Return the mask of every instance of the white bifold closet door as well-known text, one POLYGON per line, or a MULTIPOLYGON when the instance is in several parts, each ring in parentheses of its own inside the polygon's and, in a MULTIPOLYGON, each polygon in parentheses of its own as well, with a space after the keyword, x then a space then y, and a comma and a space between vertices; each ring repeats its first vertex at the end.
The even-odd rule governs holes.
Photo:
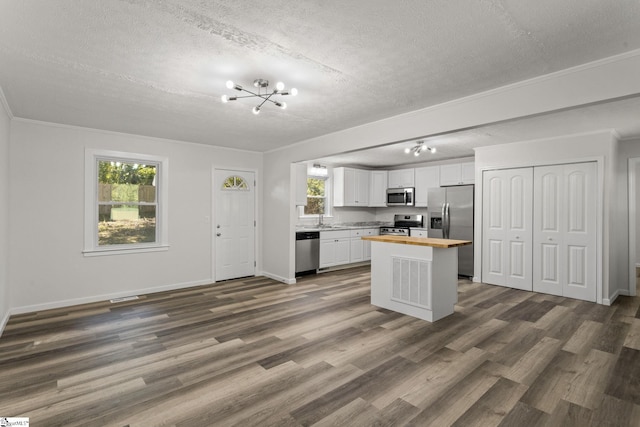
POLYGON ((525 290, 532 291, 532 239, 533 167, 512 169, 487 171, 483 172, 483 220, 484 224, 482 282, 487 283, 525 290))
POLYGON ((533 283, 533 291, 592 301, 596 301, 596 293, 597 205, 596 162, 588 163, 567 164, 534 168, 533 283))

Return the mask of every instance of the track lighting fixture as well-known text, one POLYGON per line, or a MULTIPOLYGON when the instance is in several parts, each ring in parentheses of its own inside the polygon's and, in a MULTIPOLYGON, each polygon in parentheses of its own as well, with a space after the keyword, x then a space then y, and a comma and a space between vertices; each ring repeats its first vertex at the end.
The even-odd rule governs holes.
POLYGON ((416 146, 410 147, 405 148, 404 152, 407 154, 413 153, 414 156, 419 156, 421 152, 426 151, 428 151, 435 154, 436 150, 434 147, 429 147, 425 145, 424 146, 424 141, 420 140, 421 141, 416 141, 416 146))
POLYGON ((236 100, 240 98, 248 98, 257 97, 262 100, 259 104, 252 109, 253 114, 258 115, 260 112, 263 105, 268 101, 280 108, 284 109, 288 106, 285 102, 273 99, 271 98, 277 95, 285 96, 287 95, 296 96, 298 92, 297 89, 293 88, 289 90, 285 90, 285 86, 283 82, 278 82, 274 90, 270 91, 268 87, 269 85, 269 81, 264 79, 255 79, 252 85, 257 88, 257 93, 247 89, 238 84, 236 84, 230 80, 226 82, 226 87, 229 89, 234 89, 240 92, 245 92, 250 95, 232 96, 222 95, 221 99, 223 103, 236 100))

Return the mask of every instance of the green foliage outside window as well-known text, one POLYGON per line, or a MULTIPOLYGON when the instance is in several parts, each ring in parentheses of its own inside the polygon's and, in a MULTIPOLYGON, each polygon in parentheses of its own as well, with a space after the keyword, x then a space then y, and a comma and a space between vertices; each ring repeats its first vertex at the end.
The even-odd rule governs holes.
POLYGON ((307 206, 304 207, 304 215, 317 215, 326 213, 325 206, 326 197, 325 192, 325 188, 326 180, 321 178, 307 177, 307 206))
POLYGON ((109 245, 148 243, 156 241, 156 211, 157 205, 155 180, 157 165, 146 165, 129 162, 121 162, 105 160, 98 160, 98 246, 109 245))

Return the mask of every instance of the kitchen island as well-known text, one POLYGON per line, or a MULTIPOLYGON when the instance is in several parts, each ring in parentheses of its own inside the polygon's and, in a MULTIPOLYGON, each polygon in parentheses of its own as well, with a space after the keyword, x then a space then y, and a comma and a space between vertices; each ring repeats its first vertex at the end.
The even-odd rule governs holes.
POLYGON ((363 240, 372 241, 371 256, 371 303, 377 306, 432 322, 440 319, 453 313, 457 298, 458 261, 457 247, 473 244, 471 241, 416 237, 394 236, 364 236, 363 240))

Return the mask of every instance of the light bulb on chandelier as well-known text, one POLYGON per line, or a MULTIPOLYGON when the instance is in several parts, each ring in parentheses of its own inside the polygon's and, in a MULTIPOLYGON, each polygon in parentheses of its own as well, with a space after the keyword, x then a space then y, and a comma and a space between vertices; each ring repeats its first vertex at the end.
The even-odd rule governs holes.
POLYGON ((404 153, 407 154, 413 153, 413 155, 417 157, 418 156, 425 150, 431 152, 432 154, 436 152, 436 149, 433 147, 429 147, 425 145, 424 146, 424 141, 420 140, 421 141, 416 141, 416 145, 412 147, 407 147, 404 149, 404 153))
POLYGON ((224 103, 228 103, 230 101, 234 101, 240 98, 248 98, 257 97, 262 100, 259 104, 252 109, 253 114, 258 115, 260 112, 262 107, 266 102, 270 102, 282 109, 287 109, 287 103, 271 98, 278 96, 286 96, 288 95, 295 96, 299 93, 295 87, 285 91, 285 86, 283 82, 277 82, 273 91, 268 90, 269 81, 264 79, 255 79, 252 85, 257 88, 257 93, 250 90, 246 89, 230 80, 226 82, 226 87, 229 89, 234 89, 238 91, 248 93, 248 95, 232 96, 222 95, 220 100, 224 103))

